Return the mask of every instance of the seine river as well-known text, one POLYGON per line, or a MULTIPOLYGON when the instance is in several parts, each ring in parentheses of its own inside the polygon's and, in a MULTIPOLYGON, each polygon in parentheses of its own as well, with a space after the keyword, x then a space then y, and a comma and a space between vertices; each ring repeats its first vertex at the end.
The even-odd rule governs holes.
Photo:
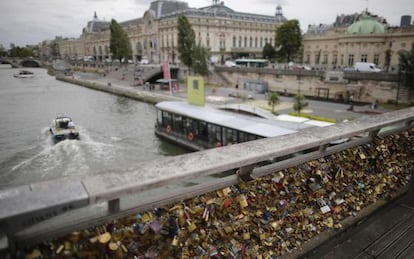
POLYGON ((152 105, 58 81, 53 77, 48 75, 45 69, 33 68, 27 68, 35 73, 35 78, 25 79, 12 77, 18 70, 6 65, 0 65, 0 188, 65 177, 65 176, 82 175, 97 173, 110 169, 121 168, 146 160, 156 159, 165 156, 181 154, 185 151, 159 139, 154 134, 154 125, 156 116, 155 107, 152 105), (80 131, 80 140, 67 140, 54 144, 49 133, 49 126, 53 118, 59 114, 70 115, 80 131))

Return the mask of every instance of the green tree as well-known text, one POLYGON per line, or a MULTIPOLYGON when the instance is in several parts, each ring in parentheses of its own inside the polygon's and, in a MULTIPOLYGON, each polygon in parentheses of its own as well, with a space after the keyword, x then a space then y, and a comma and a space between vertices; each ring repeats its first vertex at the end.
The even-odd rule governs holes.
POLYGON ((127 63, 129 58, 132 56, 132 50, 130 42, 127 34, 124 30, 117 22, 115 19, 111 19, 110 32, 111 32, 110 39, 110 50, 113 56, 113 58, 117 59, 121 62, 123 58, 126 64, 127 63))
POLYGON ((282 60, 288 62, 292 61, 294 57, 298 55, 301 48, 302 42, 302 34, 300 29, 300 25, 298 20, 294 19, 295 20, 290 20, 286 22, 276 29, 276 44, 280 49, 278 53, 282 60))
POLYGON ((197 73, 201 75, 207 75, 208 73, 208 63, 207 65, 208 50, 200 45, 196 45, 193 50, 193 55, 192 53, 193 59, 193 63, 192 67, 195 73, 197 73))
POLYGON ((275 48, 270 44, 268 43, 267 42, 263 48, 262 55, 265 59, 272 60, 276 57, 276 52, 275 48))
POLYGON ((275 114, 275 106, 279 104, 280 102, 279 96, 276 92, 272 92, 270 95, 269 94, 267 99, 268 101, 268 105, 272 107, 272 113, 275 114))
POLYGON ((179 58, 183 64, 189 67, 190 68, 192 68, 193 62, 193 52, 195 48, 196 44, 195 43, 195 34, 193 29, 186 16, 182 15, 181 14, 178 18, 178 22, 177 26, 178 32, 178 46, 179 58))
POLYGON ((305 98, 302 94, 298 93, 298 94, 294 96, 294 101, 293 108, 296 112, 300 113, 302 109, 309 105, 307 103, 305 98))
POLYGON ((411 93, 414 91, 414 43, 412 43, 411 50, 409 51, 403 51, 399 52, 399 76, 400 82, 401 84, 409 89, 411 93))

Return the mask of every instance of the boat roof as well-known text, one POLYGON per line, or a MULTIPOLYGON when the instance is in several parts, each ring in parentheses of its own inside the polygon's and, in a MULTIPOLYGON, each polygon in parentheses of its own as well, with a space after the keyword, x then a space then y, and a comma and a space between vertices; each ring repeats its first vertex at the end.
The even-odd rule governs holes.
POLYGON ((56 120, 67 120, 71 121, 72 120, 71 117, 62 115, 58 115, 55 119, 56 120))
POLYGON ((230 128, 264 137, 272 137, 294 133, 298 131, 298 124, 286 123, 281 121, 273 120, 239 114, 232 112, 220 110, 209 106, 198 106, 189 104, 185 102, 173 101, 167 101, 156 104, 156 107, 161 110, 185 116, 218 125, 230 128))

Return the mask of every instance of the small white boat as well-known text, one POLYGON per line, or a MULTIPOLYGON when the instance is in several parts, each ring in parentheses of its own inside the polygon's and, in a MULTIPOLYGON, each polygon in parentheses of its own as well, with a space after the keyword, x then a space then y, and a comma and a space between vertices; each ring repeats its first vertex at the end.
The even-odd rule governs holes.
POLYGON ((79 133, 71 118, 67 116, 58 115, 52 122, 51 124, 50 131, 55 141, 58 141, 66 139, 78 139, 79 135, 79 133))
POLYGON ((18 73, 14 74, 14 77, 19 78, 32 78, 36 75, 32 72, 27 70, 20 70, 18 73))

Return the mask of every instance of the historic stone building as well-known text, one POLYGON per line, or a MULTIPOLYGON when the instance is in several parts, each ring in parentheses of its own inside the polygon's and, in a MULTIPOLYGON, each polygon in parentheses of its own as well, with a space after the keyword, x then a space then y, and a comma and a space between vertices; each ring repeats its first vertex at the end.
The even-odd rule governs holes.
MULTIPOLYGON (((179 15, 185 15, 189 20, 195 33, 197 42, 209 49, 212 61, 223 61, 227 58, 244 56, 253 57, 260 57, 263 48, 266 43, 274 44, 275 33, 276 27, 287 20, 282 13, 282 8, 278 5, 274 16, 237 12, 225 6, 224 2, 213 0, 212 5, 202 8, 190 8, 186 2, 178 1, 158 0, 152 2, 149 9, 144 13, 144 17, 120 23, 129 36, 133 52, 133 57, 135 61, 143 59, 156 63, 166 60, 174 63, 178 62, 177 40, 177 19, 179 15)), ((109 22, 100 20, 95 13, 94 19, 90 21, 79 39, 66 39, 59 42, 60 57, 73 59, 85 56, 92 56, 99 61, 112 58, 109 49, 109 41, 110 37, 109 22)))
POLYGON ((381 68, 385 70, 394 71, 398 68, 398 53, 401 51, 407 51, 411 49, 411 45, 414 41, 414 26, 409 23, 404 26, 394 27, 389 26, 384 18, 373 15, 366 11, 360 14, 346 15, 338 16, 335 23, 331 25, 310 25, 307 32, 304 36, 303 42, 304 46, 303 56, 304 62, 315 68, 328 69, 351 67, 357 62, 367 62, 374 63, 381 68))

